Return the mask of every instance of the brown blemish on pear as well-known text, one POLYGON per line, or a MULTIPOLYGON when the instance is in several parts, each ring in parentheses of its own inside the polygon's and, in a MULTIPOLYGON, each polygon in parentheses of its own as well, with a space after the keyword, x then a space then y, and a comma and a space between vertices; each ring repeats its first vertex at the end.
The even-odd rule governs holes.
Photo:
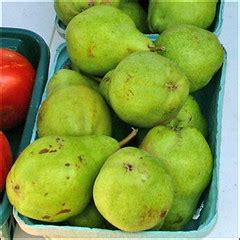
POLYGON ((87 56, 90 57, 94 57, 94 55, 93 51, 96 46, 94 45, 90 47, 87 49, 87 56))
POLYGON ((127 172, 131 172, 133 169, 133 165, 132 165, 128 163, 124 163, 123 165, 127 172))
POLYGON ((57 215, 70 212, 72 210, 70 209, 64 209, 60 211, 55 215, 57 215))
POLYGON ((177 89, 177 85, 175 83, 171 82, 168 82, 164 85, 171 91, 175 91, 177 89))
POLYGON ((41 150, 40 149, 39 154, 44 154, 49 152, 49 149, 45 148, 41 150))
POLYGON ((162 210, 160 213, 160 218, 164 218, 167 214, 168 211, 166 210, 162 210))
POLYGON ((17 183, 14 187, 14 191, 17 192, 19 192, 20 188, 20 187, 17 183))

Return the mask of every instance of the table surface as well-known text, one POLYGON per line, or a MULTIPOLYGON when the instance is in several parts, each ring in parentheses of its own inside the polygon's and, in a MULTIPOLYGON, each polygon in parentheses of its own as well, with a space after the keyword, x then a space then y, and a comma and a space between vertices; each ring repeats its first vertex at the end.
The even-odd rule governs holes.
MULTIPOLYGON (((228 58, 226 78, 225 92, 223 108, 222 129, 222 138, 219 181, 218 217, 216 225, 206 238, 237 238, 238 234, 237 191, 238 187, 237 182, 237 173, 238 169, 237 160, 237 94, 238 89, 237 86, 237 62, 238 58, 237 19, 238 4, 235 2, 225 2, 224 19, 220 39, 228 54, 228 58)), ((31 30, 42 36, 50 48, 51 55, 50 68, 57 47, 64 41, 55 30, 54 23, 55 14, 52 1, 45 2, 41 1, 37 2, 33 1, 23 2, 16 1, 14 2, 4 1, 2 4, 2 26, 7 27, 17 27, 31 30)), ((36 236, 32 236, 25 233, 17 226, 13 239, 32 239, 36 239, 36 236)))

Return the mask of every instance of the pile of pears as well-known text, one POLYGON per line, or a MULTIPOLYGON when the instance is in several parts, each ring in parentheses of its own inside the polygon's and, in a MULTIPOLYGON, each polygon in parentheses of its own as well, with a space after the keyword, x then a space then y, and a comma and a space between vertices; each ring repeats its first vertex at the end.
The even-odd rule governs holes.
POLYGON ((47 87, 47 96, 40 108, 37 119, 37 128, 38 138, 22 151, 8 175, 6 189, 10 201, 19 213, 32 219, 44 222, 54 223, 61 222, 61 225, 108 229, 135 232, 147 230, 156 231, 161 230, 174 231, 183 229, 193 217, 201 197, 211 180, 213 165, 213 157, 207 141, 209 132, 207 119, 201 109, 199 104, 192 93, 202 90, 211 80, 223 63, 224 50, 217 37, 207 29, 215 18, 216 1, 183 3, 179 1, 149 1, 149 10, 146 14, 138 1, 67 1, 55 0, 55 8, 60 19, 67 25, 66 34, 66 45, 71 64, 56 72, 49 81, 47 87), (161 33, 154 43, 143 33, 149 31, 161 33), (133 8, 140 25, 129 16, 133 8))

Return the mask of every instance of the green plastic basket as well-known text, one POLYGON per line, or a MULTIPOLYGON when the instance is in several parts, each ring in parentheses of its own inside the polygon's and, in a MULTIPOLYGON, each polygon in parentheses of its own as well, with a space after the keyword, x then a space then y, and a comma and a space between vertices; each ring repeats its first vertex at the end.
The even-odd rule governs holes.
MULTIPOLYGON (((219 0, 217 4, 216 15, 214 20, 212 24, 209 28, 209 31, 213 32, 215 35, 219 36, 220 34, 223 20, 224 6, 224 0, 219 0)), ((66 27, 56 15, 55 22, 55 26, 57 31, 62 38, 65 38, 65 35, 66 27)), ((156 38, 160 35, 158 34, 150 34, 155 38, 156 38)))
MULTIPOLYGON (((32 95, 28 113, 25 123, 18 127, 4 132, 6 135, 10 143, 14 160, 22 150, 30 143, 32 132, 39 106, 41 102, 42 93, 43 93, 48 76, 48 70, 49 60, 50 56, 48 47, 44 41, 40 36, 33 32, 26 30, 22 29, 10 28, 0 28, 0 47, 12 49, 18 52, 27 58, 33 65, 36 70, 36 75, 32 95)), ((10 218, 12 210, 12 208, 5 193, 2 201, 0 205, 0 213, 1 217, 0 226, 0 236, 4 239, 10 239, 11 237, 12 219, 10 218)))
MULTIPOLYGON (((216 221, 217 217, 218 186, 219 178, 220 147, 221 141, 221 131, 222 111, 226 69, 227 61, 227 53, 225 52, 223 65, 208 85, 204 88, 194 94, 207 118, 209 126, 209 136, 208 141, 213 154, 214 162, 213 174, 211 183, 203 195, 199 203, 199 207, 194 217, 184 229, 180 231, 147 231, 136 233, 128 233, 117 230, 111 230, 91 228, 67 226, 60 225, 35 221, 20 214, 14 209, 14 216, 22 229, 30 234, 43 236, 49 239, 54 238, 72 238, 76 237, 81 238, 88 237, 95 238, 99 237, 106 238, 122 238, 126 237, 133 238, 185 238, 197 238, 206 236, 213 227, 216 221)), ((50 74, 50 78, 58 70, 64 67, 70 63, 66 49, 65 42, 58 47, 53 65, 50 74)), ((32 135, 32 142, 37 138, 36 123, 32 135)), ((46 98, 46 88, 45 90, 42 101, 46 98)), ((150 35, 149 37, 154 41, 154 36, 150 35)))

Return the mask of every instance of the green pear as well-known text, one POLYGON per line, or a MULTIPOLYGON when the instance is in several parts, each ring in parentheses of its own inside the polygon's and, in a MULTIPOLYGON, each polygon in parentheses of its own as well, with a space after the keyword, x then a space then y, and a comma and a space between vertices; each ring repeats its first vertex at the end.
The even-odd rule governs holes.
POLYGON ((8 174, 6 188, 7 194, 12 205, 22 214, 33 219, 49 222, 56 222, 63 221, 70 217, 78 214, 84 210, 92 197, 92 190, 95 178, 106 159, 119 148, 119 143, 113 138, 106 136, 93 136, 72 137, 68 136, 61 137, 55 136, 49 136, 38 139, 25 148, 16 161, 8 174))
POLYGON ((181 24, 189 24, 194 25, 201 28, 206 29, 211 25, 215 17, 216 11, 217 0, 210 0, 206 1, 198 0, 190 0, 186 1, 178 0, 170 0, 166 1, 156 0, 150 0, 149 4, 148 15, 149 27, 152 32, 156 33, 160 33, 170 27, 181 24))
POLYGON ((162 56, 164 56, 168 58, 177 64, 184 72, 188 78, 190 83, 190 92, 198 90, 206 86, 221 66, 223 62, 224 52, 223 48, 218 39, 214 34, 208 31, 194 26, 186 25, 180 25, 168 29, 161 34, 156 41, 155 44, 164 50, 160 52, 162 56))
MULTIPOLYGON (((114 111, 109 111, 111 112, 112 126, 112 137, 119 141, 122 139, 131 132, 131 126, 121 120, 114 111)), ((110 105, 109 94, 109 88, 111 80, 111 77, 113 73, 113 70, 111 70, 105 75, 101 81, 99 86, 100 92, 105 99, 108 104, 110 105)))
POLYGON ((57 90, 62 89, 60 88, 66 87, 72 85, 84 85, 94 89, 94 90, 99 91, 99 89, 98 85, 95 81, 84 75, 78 72, 68 69, 60 69, 62 70, 58 70, 49 81, 47 88, 47 95, 49 95, 57 90))
POLYGON ((54 7, 57 15, 60 20, 66 25, 71 21, 71 19, 83 11, 93 6, 97 5, 101 5, 101 4, 105 5, 109 5, 113 6, 118 7, 120 3, 120 0, 93 0, 84 0, 86 1, 80 0, 54 0, 54 7))
POLYGON ((126 147, 114 153, 107 159, 95 181, 93 191, 94 202, 98 210, 106 220, 116 227, 123 231, 134 232, 150 229, 163 222, 172 204, 173 196, 173 192, 171 179, 159 163, 157 159, 144 151, 133 147, 126 147))
POLYGON ((66 32, 66 43, 69 56, 74 65, 82 71, 95 76, 104 76, 109 71, 115 68, 118 63, 126 56, 133 52, 140 51, 148 51, 153 45, 151 40, 137 29, 131 18, 123 12, 115 7, 101 5, 99 6, 95 6, 90 8, 73 18, 67 27, 66 32))
POLYGON ((167 126, 175 128, 189 127, 193 127, 199 130, 205 138, 206 138, 208 130, 207 129, 207 121, 205 117, 202 113, 198 103, 194 98, 193 96, 189 95, 185 103, 175 118, 168 123, 167 126))
MULTIPOLYGON (((189 95, 186 101, 183 106, 178 113, 177 116, 168 123, 165 125, 173 128, 192 127, 193 127, 199 130, 205 138, 207 137, 208 129, 207 125, 207 121, 205 117, 202 113, 198 103, 193 96, 189 95)), ((138 128, 137 142, 140 144, 150 129, 148 128, 140 128, 139 130, 138 128)))
POLYGON ((120 4, 119 8, 133 20, 138 30, 144 33, 148 33, 149 31, 148 27, 147 14, 142 7, 138 2, 124 2, 120 4))
POLYGON ((110 104, 109 95, 109 88, 111 80, 112 74, 113 74, 113 70, 110 71, 104 76, 100 82, 99 87, 100 92, 108 104, 110 104))
MULTIPOLYGON (((110 110, 111 114, 112 124, 112 134, 111 136, 115 139, 119 141, 122 139, 131 132, 132 126, 129 125, 121 120, 113 110, 110 110)), ((109 88, 111 80, 111 75, 112 77, 113 70, 112 70, 108 72, 101 81, 99 86, 100 92, 105 99, 108 104, 110 105, 109 94, 109 88)))
POLYGON ((101 95, 89 87, 82 85, 77 85, 73 86, 70 86, 60 89, 48 97, 41 106, 39 111, 37 124, 38 130, 38 136, 41 137, 49 135, 65 135, 74 136, 89 135, 93 134, 98 135, 111 135, 111 119, 108 107, 101 95))
POLYGON ((120 119, 131 125, 139 127, 149 128, 169 121, 176 116, 178 112, 185 102, 188 96, 189 90, 189 82, 185 75, 178 67, 178 66, 166 58, 159 55, 159 54, 146 51, 131 54, 121 61, 113 72, 109 88, 109 96, 112 107, 120 119))
POLYGON ((88 205, 84 210, 84 211, 77 215, 69 218, 68 220, 67 218, 67 223, 71 226, 89 227, 92 228, 105 228, 106 222, 106 221, 99 212, 96 207, 93 201, 91 201, 88 205))
POLYGON ((210 181, 213 167, 213 161, 211 151, 204 137, 197 129, 188 127, 184 128, 171 128, 164 126, 157 126, 150 130, 144 139, 140 146, 140 148, 148 152, 154 156, 157 157, 160 163, 167 172, 172 178, 174 193, 174 197, 173 204, 164 222, 163 229, 168 230, 178 230, 183 228, 189 221, 192 217, 197 206, 197 204, 201 195, 206 188, 210 181))

